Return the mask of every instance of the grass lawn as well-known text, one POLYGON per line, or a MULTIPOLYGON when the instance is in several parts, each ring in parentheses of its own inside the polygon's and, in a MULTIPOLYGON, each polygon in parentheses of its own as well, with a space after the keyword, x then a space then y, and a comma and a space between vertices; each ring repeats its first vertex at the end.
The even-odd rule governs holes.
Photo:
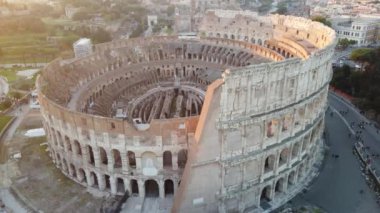
POLYGON ((29 63, 46 62, 50 61, 59 55, 59 48, 55 45, 46 41, 47 35, 46 33, 35 34, 37 33, 30 33, 28 34, 4 35, 0 36, 0 48, 2 49, 3 55, 0 59, 0 63, 29 63))
POLYGON ((13 69, 0 69, 0 75, 4 77, 8 80, 8 83, 11 83, 15 81, 20 77, 16 75, 17 71, 13 69))
POLYGON ((12 116, 2 115, 0 117, 0 131, 2 131, 4 127, 8 124, 13 117, 12 116))

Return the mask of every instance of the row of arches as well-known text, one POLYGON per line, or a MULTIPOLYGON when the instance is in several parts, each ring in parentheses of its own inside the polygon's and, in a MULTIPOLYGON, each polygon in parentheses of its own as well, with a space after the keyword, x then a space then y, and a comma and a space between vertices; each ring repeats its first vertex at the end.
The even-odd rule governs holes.
POLYGON ((275 170, 289 163, 294 159, 299 157, 308 150, 318 141, 317 134, 318 132, 321 133, 322 129, 321 130, 322 122, 320 122, 312 131, 304 136, 300 139, 290 145, 285 147, 275 154, 270 154, 265 157, 263 169, 263 173, 265 174, 275 170))
POLYGON ((101 174, 94 171, 86 171, 82 168, 76 168, 73 163, 68 163, 68 161, 58 153, 52 151, 52 156, 57 166, 62 169, 63 173, 81 184, 102 190, 110 191, 114 194, 124 194, 127 190, 133 195, 137 195, 143 197, 162 197, 159 190, 162 190, 162 192, 165 197, 174 195, 175 186, 173 179, 167 179, 163 180, 163 186, 159 187, 158 181, 154 179, 149 179, 144 181, 135 179, 128 179, 120 177, 112 177, 107 174, 101 174), (142 192, 141 189, 145 189, 142 192))
POLYGON ((303 124, 307 124, 311 122, 320 117, 320 113, 323 111, 325 103, 324 98, 326 94, 322 94, 322 95, 309 103, 305 104, 305 105, 295 109, 294 114, 285 114, 280 117, 276 118, 272 118, 266 121, 265 131, 265 135, 268 139, 272 138, 276 138, 276 136, 286 135, 293 130, 293 131, 297 131, 302 128, 303 124))
POLYGON ((275 181, 271 181, 270 183, 263 186, 260 192, 259 197, 259 202, 262 207, 264 207, 270 202, 274 199, 280 197, 285 194, 294 187, 296 187, 304 178, 309 170, 311 166, 310 164, 311 162, 310 158, 309 158, 302 163, 300 163, 298 167, 292 170, 285 175, 276 179, 275 181))
POLYGON ((69 136, 64 136, 64 140, 62 140, 62 136, 60 132, 50 128, 50 137, 56 150, 63 149, 65 153, 83 159, 84 162, 96 167, 105 166, 112 169, 121 169, 125 170, 134 169, 141 169, 145 167, 144 162, 149 159, 155 163, 155 168, 160 169, 165 169, 169 170, 172 169, 176 170, 178 168, 182 169, 185 167, 187 160, 187 149, 180 149, 174 156, 171 150, 162 151, 161 157, 152 152, 147 152, 137 155, 132 151, 128 151, 123 154, 117 149, 106 150, 105 148, 98 146, 94 148, 94 147, 88 144, 86 145, 81 145, 78 140, 70 140, 69 136), (160 164, 157 162, 163 162, 160 164))

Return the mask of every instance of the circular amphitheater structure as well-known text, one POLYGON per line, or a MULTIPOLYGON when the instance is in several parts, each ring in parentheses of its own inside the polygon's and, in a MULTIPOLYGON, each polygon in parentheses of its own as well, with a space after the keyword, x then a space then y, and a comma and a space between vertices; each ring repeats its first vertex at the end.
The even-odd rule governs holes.
POLYGON ((46 66, 37 81, 38 94, 44 126, 48 136, 50 156, 55 164, 65 175, 83 186, 118 195, 127 193, 131 196, 167 198, 173 198, 172 212, 263 212, 273 210, 286 202, 298 193, 308 181, 314 172, 322 149, 325 111, 327 105, 328 85, 332 75, 331 62, 336 40, 334 31, 324 25, 303 18, 277 15, 259 16, 253 12, 215 10, 207 12, 201 21, 197 22, 198 33, 119 40, 97 45, 91 55, 69 62, 57 59, 46 66))

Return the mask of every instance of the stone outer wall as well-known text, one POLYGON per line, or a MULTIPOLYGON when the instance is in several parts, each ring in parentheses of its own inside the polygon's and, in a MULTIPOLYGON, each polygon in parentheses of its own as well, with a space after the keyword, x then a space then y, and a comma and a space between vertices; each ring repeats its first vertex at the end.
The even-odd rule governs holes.
MULTIPOLYGON (((289 48, 284 51, 281 49, 277 50, 284 56, 294 54, 295 58, 289 58, 282 61, 248 66, 226 70, 223 75, 223 81, 213 98, 220 101, 218 107, 216 120, 207 120, 215 125, 214 131, 199 129, 201 136, 191 148, 182 183, 186 186, 181 185, 173 207, 173 212, 264 212, 268 209, 274 209, 292 197, 288 195, 297 193, 302 187, 303 182, 312 170, 322 143, 322 135, 324 128, 324 114, 327 104, 328 85, 332 75, 331 60, 336 42, 334 31, 320 24, 296 17, 272 16, 267 20, 257 21, 254 26, 271 26, 265 29, 274 29, 273 34, 261 32, 260 43, 269 48, 268 43, 272 39, 279 42, 281 36, 287 38, 291 35, 304 51, 298 51, 288 54, 289 48), (206 151, 209 146, 215 146, 217 151, 206 151), (215 177, 207 174, 216 174, 215 177)), ((246 31, 246 15, 237 14, 218 17, 210 13, 216 22, 207 21, 201 30, 207 35, 213 37, 224 37, 237 40, 257 42, 257 37, 253 38, 243 32, 252 32, 255 28, 249 25, 246 31)), ((213 111, 202 112, 201 117, 212 116, 213 111)))

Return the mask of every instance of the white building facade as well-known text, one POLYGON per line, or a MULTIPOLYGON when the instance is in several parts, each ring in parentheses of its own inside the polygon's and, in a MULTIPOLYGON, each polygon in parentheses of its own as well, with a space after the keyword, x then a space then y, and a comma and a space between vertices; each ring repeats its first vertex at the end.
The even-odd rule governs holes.
POLYGON ((337 34, 338 39, 342 39, 346 38, 349 40, 353 40, 357 42, 356 46, 366 46, 377 42, 379 33, 380 25, 380 18, 370 17, 337 17, 332 20, 333 27, 337 34))
POLYGON ((75 54, 75 58, 79 58, 90 55, 92 52, 92 43, 90 39, 86 38, 81 38, 73 44, 74 54, 75 54))

